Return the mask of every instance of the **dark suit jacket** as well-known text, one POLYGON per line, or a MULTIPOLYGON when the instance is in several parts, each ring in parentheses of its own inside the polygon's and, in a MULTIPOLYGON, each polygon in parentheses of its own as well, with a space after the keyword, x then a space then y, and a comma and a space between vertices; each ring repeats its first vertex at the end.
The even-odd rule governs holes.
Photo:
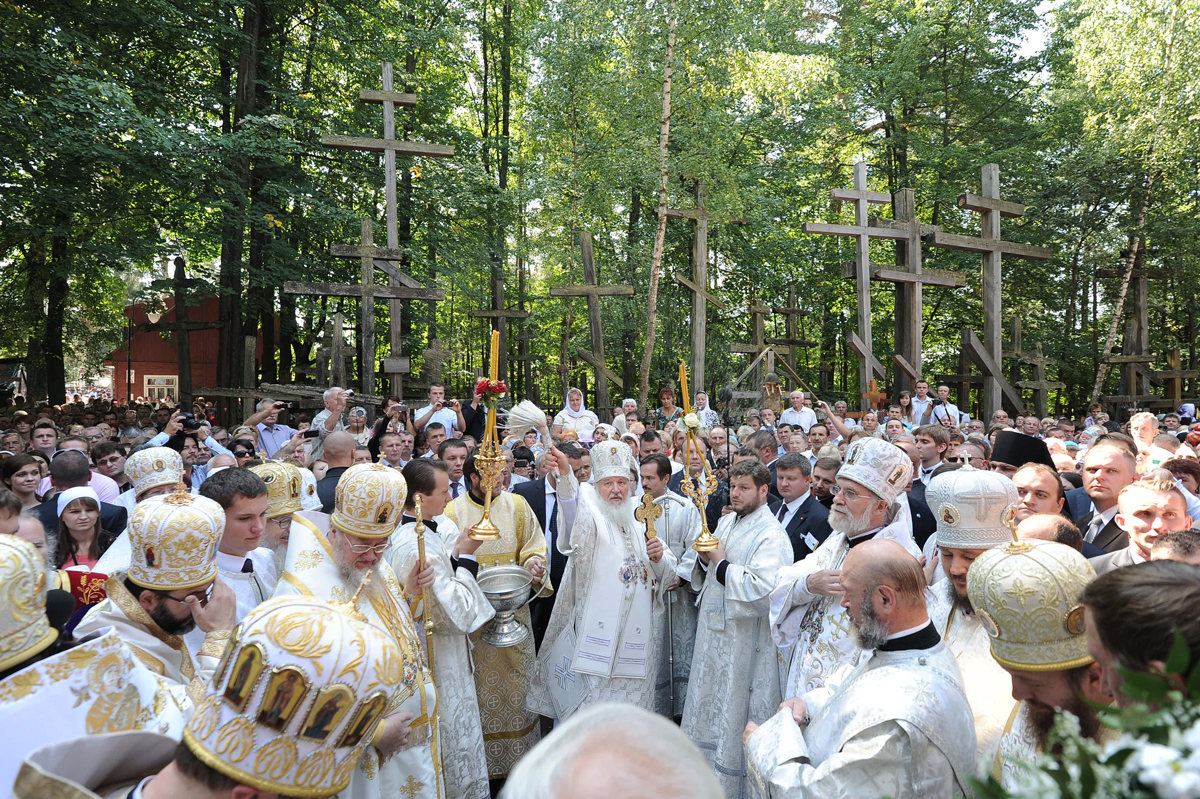
POLYGON ((477 442, 482 442, 484 434, 484 427, 486 416, 482 402, 477 408, 473 401, 467 401, 462 404, 461 410, 466 430, 462 434, 474 437, 477 442))
MULTIPOLYGON (((32 511, 42 523, 47 535, 47 542, 52 553, 56 541, 59 524, 56 499, 52 498, 35 507, 32 511)), ((100 502, 100 520, 102 530, 107 531, 116 536, 127 528, 127 512, 126 507, 100 502)))
MULTIPOLYGON (((814 548, 808 546, 806 538, 810 533, 818 544, 824 541, 832 531, 828 523, 828 510, 818 502, 814 495, 810 494, 789 521, 785 531, 792 543, 794 560, 798 562, 812 552, 814 548)), ((771 511, 777 518, 780 509, 783 505, 783 499, 768 501, 771 511)))
MULTIPOLYGON (((1129 546, 1128 534, 1118 526, 1114 517, 1100 531, 1092 543, 1109 553, 1115 552, 1129 546)), ((1088 512, 1074 520, 1076 525, 1082 534, 1086 535, 1087 530, 1091 522, 1094 512, 1089 510, 1088 512)))
POLYGON ((337 467, 328 469, 325 477, 316 483, 317 494, 323 504, 321 509, 323 513, 332 513, 334 505, 335 490, 339 479, 342 475, 349 467, 337 467))
POLYGON ((530 604, 531 624, 534 635, 536 648, 540 648, 554 605, 568 558, 559 552, 557 544, 547 523, 546 478, 521 483, 512 488, 512 493, 526 500, 538 521, 545 536, 550 555, 550 576, 555 592, 547 596, 533 600, 530 604))
POLYGON ((913 485, 913 490, 908 493, 908 499, 912 515, 913 535, 916 544, 919 548, 923 548, 926 541, 936 532, 937 524, 932 511, 925 501, 924 485, 916 480, 913 485), (921 486, 921 491, 917 490, 917 486, 921 486))
POLYGON ((1087 495, 1085 489, 1081 488, 1070 489, 1066 493, 1066 501, 1064 505, 1064 514, 1073 520, 1077 519, 1086 514, 1091 510, 1091 500, 1087 495))
MULTIPOLYGON (((768 466, 771 477, 771 480, 769 488, 769 501, 772 499, 782 499, 782 498, 777 489, 777 459, 768 466)), ((714 528, 710 527, 710 531, 714 528)))
MULTIPOLYGON (((706 521, 710 532, 714 532, 721 517, 721 511, 729 502, 729 494, 728 485, 723 481, 718 480, 717 487, 710 496, 705 512, 706 521)), ((684 469, 672 475, 668 484, 669 489, 685 497, 687 496, 681 489, 684 469)))
POLYGON ((1131 546, 1126 548, 1088 559, 1098 576, 1122 567, 1134 565, 1131 546))

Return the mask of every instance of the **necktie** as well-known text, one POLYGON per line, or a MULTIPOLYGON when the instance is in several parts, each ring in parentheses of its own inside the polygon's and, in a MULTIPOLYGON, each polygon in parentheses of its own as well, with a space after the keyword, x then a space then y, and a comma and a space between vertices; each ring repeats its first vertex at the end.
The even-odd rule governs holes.
POLYGON ((547 511, 550 515, 548 526, 550 534, 550 543, 552 547, 557 535, 558 530, 557 511, 556 503, 552 499, 548 504, 547 511))
POLYGON ((1090 543, 1094 541, 1096 537, 1104 525, 1103 519, 1101 515, 1098 511, 1094 511, 1092 518, 1085 535, 1085 541, 1090 543))
POLYGON ((784 519, 788 511, 788 505, 785 503, 780 506, 777 516, 778 521, 782 522, 784 519))
POLYGON ((452 498, 456 499, 458 497, 460 488, 458 481, 451 483, 451 490, 452 498))

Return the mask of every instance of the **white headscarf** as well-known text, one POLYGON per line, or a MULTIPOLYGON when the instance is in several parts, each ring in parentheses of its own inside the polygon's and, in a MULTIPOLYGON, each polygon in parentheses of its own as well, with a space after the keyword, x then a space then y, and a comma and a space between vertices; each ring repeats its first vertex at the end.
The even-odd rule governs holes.
POLYGON ((567 393, 564 403, 563 412, 573 418, 578 418, 588 413, 585 403, 583 392, 577 388, 570 388, 567 393), (569 401, 569 397, 573 392, 578 393, 581 400, 579 411, 572 410, 569 401))
POLYGON ((56 498, 57 504, 57 514, 61 518, 65 508, 69 504, 73 501, 80 498, 89 498, 93 500, 99 509, 100 503, 98 495, 93 489, 87 486, 70 488, 58 494, 56 498))

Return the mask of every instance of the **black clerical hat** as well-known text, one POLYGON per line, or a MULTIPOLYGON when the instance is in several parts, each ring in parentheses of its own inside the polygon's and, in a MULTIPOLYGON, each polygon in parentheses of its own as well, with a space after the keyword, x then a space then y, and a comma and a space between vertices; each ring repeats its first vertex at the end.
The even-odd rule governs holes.
POLYGON ((1045 443, 1040 439, 1015 431, 1004 430, 997 433, 991 460, 1018 467, 1031 463, 1039 463, 1047 465, 1052 469, 1056 468, 1045 443))

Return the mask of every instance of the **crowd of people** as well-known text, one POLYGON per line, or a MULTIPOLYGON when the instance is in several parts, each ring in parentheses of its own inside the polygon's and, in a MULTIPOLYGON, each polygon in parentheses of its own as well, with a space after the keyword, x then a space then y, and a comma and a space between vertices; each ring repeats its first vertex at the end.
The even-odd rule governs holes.
POLYGON ((700 797, 962 797, 990 775, 1015 791, 1027 758, 1044 749, 1058 713, 1071 712, 1088 738, 1106 741, 1095 706, 1128 703, 1122 673, 1161 671, 1178 632, 1200 663, 1200 430, 1191 404, 1161 416, 1093 405, 1085 418, 994 415, 985 423, 950 402, 950 387, 920 382, 877 410, 855 413, 798 389, 738 415, 664 385, 650 408, 628 398, 602 421, 578 388, 567 391, 561 411, 499 414, 503 466, 493 487, 481 448, 492 409, 481 393, 456 401, 436 382, 416 410, 396 396, 370 409, 341 387, 328 388, 316 415, 267 397, 240 424, 200 398, 189 406, 76 397, 61 406, 10 401, 0 418, 0 721, 10 737, 0 752, 0 779, 17 796, 240 797, 284 795, 452 799, 650 795, 700 797), (495 597, 523 579, 532 599, 500 633, 495 597))

